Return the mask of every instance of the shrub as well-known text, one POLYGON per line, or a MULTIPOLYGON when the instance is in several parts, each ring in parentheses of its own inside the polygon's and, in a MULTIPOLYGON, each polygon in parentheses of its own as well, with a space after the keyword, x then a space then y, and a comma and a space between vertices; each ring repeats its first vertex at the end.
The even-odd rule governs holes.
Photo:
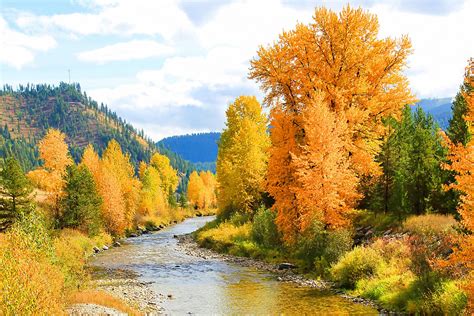
POLYGON ((235 241, 239 241, 248 240, 250 235, 251 226, 250 222, 240 226, 235 226, 229 222, 223 222, 216 227, 204 231, 200 231, 197 235, 197 240, 201 245, 209 247, 216 248, 221 251, 226 249, 234 244, 235 241))
POLYGON ((294 255, 302 261, 304 268, 309 269, 315 268, 317 273, 321 274, 325 274, 330 265, 338 260, 340 256, 351 249, 353 242, 351 237, 351 233, 347 230, 326 230, 321 222, 314 221, 310 227, 299 237, 294 249, 294 255))
POLYGON ((276 213, 262 206, 257 211, 254 217, 251 234, 254 241, 255 241, 263 246, 268 248, 277 247, 281 244, 281 236, 275 223, 276 213))
POLYGON ((0 246, 0 314, 13 315, 30 315, 34 314, 53 315, 62 314, 64 295, 64 277, 59 268, 51 263, 55 261, 55 256, 50 235, 45 225, 44 219, 39 212, 34 211, 20 218, 5 235, 0 246))
POLYGON ((382 255, 376 250, 369 247, 355 247, 353 250, 347 253, 331 268, 331 272, 333 279, 339 283, 343 287, 350 288, 354 288, 357 282, 363 278, 367 278, 375 274, 376 271, 379 266, 385 264, 382 255))

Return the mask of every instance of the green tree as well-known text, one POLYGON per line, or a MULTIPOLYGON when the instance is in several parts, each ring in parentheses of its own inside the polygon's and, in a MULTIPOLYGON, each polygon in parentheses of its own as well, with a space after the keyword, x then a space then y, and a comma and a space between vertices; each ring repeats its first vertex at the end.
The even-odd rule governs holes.
POLYGON ((87 233, 92 236, 97 234, 101 227, 101 218, 100 209, 102 200, 98 192, 92 175, 88 168, 84 166, 71 165, 67 169, 67 173, 65 177, 66 184, 65 187, 65 194, 61 202, 62 210, 62 215, 60 221, 60 226, 63 227, 77 228, 87 233))
POLYGON ((461 143, 465 146, 469 141, 471 136, 468 130, 468 125, 465 119, 468 111, 468 107, 465 99, 463 95, 473 89, 467 82, 461 86, 460 90, 456 96, 451 107, 453 115, 449 122, 447 133, 452 142, 456 144, 461 143))
POLYGON ((372 190, 373 195, 369 195, 370 201, 365 204, 381 207, 386 211, 394 212, 401 217, 411 214, 422 214, 429 211, 434 212, 446 213, 454 211, 456 199, 452 191, 445 192, 442 185, 448 182, 449 173, 440 167, 446 162, 446 150, 443 146, 439 130, 431 115, 426 115, 420 106, 413 111, 410 107, 406 105, 400 122, 393 120, 388 120, 389 130, 393 131, 386 139, 378 158, 383 170, 383 174, 372 190))
POLYGON ((31 203, 31 199, 32 187, 27 177, 26 177, 17 160, 13 158, 8 158, 5 162, 4 167, 0 172, 0 232, 10 226, 22 211, 26 210, 31 203))

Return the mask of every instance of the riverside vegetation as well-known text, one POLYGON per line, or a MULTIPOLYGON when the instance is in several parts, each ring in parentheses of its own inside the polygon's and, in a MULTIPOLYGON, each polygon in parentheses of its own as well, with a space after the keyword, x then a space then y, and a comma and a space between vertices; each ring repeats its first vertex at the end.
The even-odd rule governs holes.
MULTIPOLYGON (((137 311, 105 293, 99 294, 88 286, 84 265, 94 246, 106 245, 138 228, 149 229, 217 208, 217 219, 193 234, 200 245, 231 254, 265 259, 271 262, 288 261, 312 277, 332 281, 349 294, 374 300, 388 310, 424 314, 472 314, 474 306, 473 237, 474 129, 474 64, 471 58, 460 91, 453 103, 453 117, 446 132, 441 131, 430 116, 410 105, 416 102, 403 71, 412 48, 409 37, 379 39, 377 16, 348 6, 339 13, 323 8, 316 9, 312 22, 283 33, 272 46, 261 47, 251 62, 249 77, 260 83, 265 95, 264 104, 269 110, 269 119, 255 97, 240 96, 228 107, 226 127, 220 138, 215 176, 209 172, 177 172, 167 156, 162 155, 148 142, 146 151, 122 152, 123 146, 112 138, 103 149, 94 147, 103 140, 98 133, 93 144, 70 153, 66 140, 76 131, 63 128, 65 115, 54 116, 61 130, 49 129, 44 138, 20 157, 13 157, 27 142, 10 139, 12 128, 4 128, 1 136, 9 141, 2 143, 2 170, 0 174, 0 303, 0 314, 62 314, 69 303, 97 302, 133 314, 137 311), (174 194, 181 183, 179 198, 174 194), (32 170, 25 175, 22 166, 32 170)), ((114 133, 124 132, 128 148, 137 148, 137 132, 122 122, 114 133)), ((46 94, 59 91, 37 87, 21 94, 46 94)), ((11 100, 15 93, 5 88, 1 97, 11 100)), ((57 109, 69 109, 58 94, 57 109)), ((101 116, 97 104, 90 104, 97 118, 101 116)))
POLYGON ((349 294, 373 300, 388 310, 413 314, 472 314, 474 305, 473 238, 474 128, 474 63, 472 58, 466 69, 465 80, 452 106, 453 117, 445 134, 421 108, 410 108, 415 101, 402 72, 412 48, 408 37, 379 39, 377 17, 363 10, 347 6, 339 14, 324 8, 316 9, 312 23, 283 33, 272 46, 261 47, 251 65, 249 77, 260 83, 265 95, 264 103, 270 110, 269 123, 256 98, 239 96, 228 108, 226 126, 219 143, 217 164, 218 218, 195 233, 194 237, 201 246, 235 255, 260 258, 273 262, 289 261, 309 276, 332 281, 349 294))
POLYGON ((181 194, 178 202, 175 192, 178 185, 178 175, 167 157, 155 152, 148 163, 140 162, 137 177, 129 155, 122 152, 119 144, 112 139, 100 158, 91 145, 85 149, 81 162, 76 165, 70 157, 64 134, 52 128, 37 145, 43 165, 25 175, 18 161, 13 158, 6 159, 0 173, 0 225, 2 232, 0 238, 0 314, 11 315, 63 314, 67 305, 78 303, 95 303, 117 309, 130 314, 140 314, 137 310, 111 295, 94 289, 88 281, 91 277, 85 267, 87 260, 93 252, 112 244, 113 240, 132 234, 137 228, 142 231, 154 230, 193 215, 212 213, 213 189, 208 189, 207 184, 212 182, 213 174, 202 172, 202 178, 197 195, 206 205, 199 210, 194 207, 187 207, 187 202, 181 194), (205 197, 201 197, 201 191, 205 193, 205 197))

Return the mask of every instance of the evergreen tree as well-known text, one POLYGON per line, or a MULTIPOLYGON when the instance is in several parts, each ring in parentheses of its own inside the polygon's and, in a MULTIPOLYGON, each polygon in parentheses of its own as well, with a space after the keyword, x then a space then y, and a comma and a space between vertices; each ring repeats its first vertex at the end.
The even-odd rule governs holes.
POLYGON ((378 159, 383 169, 383 174, 379 181, 372 190, 376 192, 366 204, 381 206, 377 201, 382 201, 383 210, 394 212, 401 217, 411 214, 422 214, 429 211, 445 213, 454 211, 456 199, 452 191, 445 192, 443 186, 447 181, 450 174, 441 168, 446 160, 446 150, 442 145, 441 137, 438 132, 438 128, 431 115, 426 115, 419 106, 414 112, 406 105, 401 121, 389 120, 388 124, 393 131, 387 138, 378 159))
POLYGON ((3 170, 0 171, 0 231, 4 230, 14 222, 15 218, 31 204, 31 198, 32 188, 29 181, 25 175, 18 162, 13 158, 8 158, 5 163, 3 170))
POLYGON ((65 177, 66 184, 64 189, 65 194, 61 202, 62 210, 62 215, 60 219, 60 226, 65 227, 78 228, 92 236, 97 234, 101 226, 101 218, 100 209, 102 200, 98 192, 92 175, 86 166, 82 165, 78 167, 76 165, 72 165, 67 168, 67 173, 65 177))
POLYGON ((453 102, 452 107, 452 117, 449 122, 449 126, 447 132, 450 139, 454 144, 460 143, 466 145, 469 141, 471 136, 468 130, 468 125, 466 122, 465 118, 468 112, 468 107, 464 95, 473 89, 468 83, 464 83, 461 87, 453 102))

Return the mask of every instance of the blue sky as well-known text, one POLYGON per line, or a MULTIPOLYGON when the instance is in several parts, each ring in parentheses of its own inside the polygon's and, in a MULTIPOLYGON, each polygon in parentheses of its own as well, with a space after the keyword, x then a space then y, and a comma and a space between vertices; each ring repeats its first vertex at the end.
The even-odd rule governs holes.
MULTIPOLYGON (((232 0, 42 0, 0 0, 0 84, 45 83, 57 84, 61 81, 68 81, 68 68, 73 82, 79 82, 84 90, 97 101, 106 103, 121 116, 156 140, 172 135, 208 131, 218 131, 224 126, 226 106, 237 96, 243 94, 255 94, 260 100, 262 96, 256 83, 247 79, 249 60, 254 56, 258 46, 270 44, 283 29, 292 29, 297 22, 309 23, 315 7, 324 5, 338 11, 348 1, 232 0)), ((366 1, 351 1, 352 6, 362 6, 379 16, 380 36, 397 36, 408 34, 412 40, 415 52, 409 59, 409 68, 405 71, 418 98, 454 96, 461 82, 463 71, 468 58, 474 56, 474 42, 471 31, 474 0, 414 1, 404 0, 366 1)))

